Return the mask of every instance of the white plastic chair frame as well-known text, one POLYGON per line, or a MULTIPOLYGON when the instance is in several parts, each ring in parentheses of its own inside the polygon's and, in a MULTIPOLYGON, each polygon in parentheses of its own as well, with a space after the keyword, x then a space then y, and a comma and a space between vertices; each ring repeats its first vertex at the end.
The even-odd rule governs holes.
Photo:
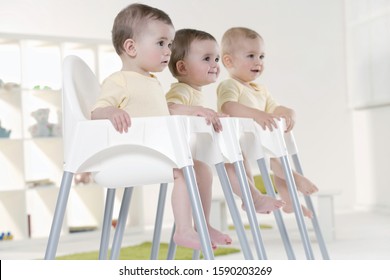
MULTIPOLYGON (((63 90, 64 138, 64 170, 57 202, 45 255, 45 259, 54 259, 56 254, 67 203, 74 173, 92 172, 97 184, 114 189, 120 187, 146 185, 173 181, 173 167, 182 169, 186 180, 195 222, 200 236, 202 250, 206 260, 214 258, 201 204, 194 173, 192 157, 189 145, 185 136, 185 124, 182 117, 176 116, 141 118, 133 118, 129 133, 119 134, 108 120, 89 120, 89 109, 99 93, 99 84, 95 76, 86 64, 79 58, 75 56, 69 56, 64 59, 63 90)), ((107 228, 103 228, 101 244, 108 244, 107 228)), ((123 199, 130 201, 131 188, 126 188, 123 199)), ((118 221, 118 228, 124 228, 125 223, 120 217, 118 221)), ((119 247, 123 233, 119 229, 117 243, 119 247)), ((113 201, 112 193, 107 195, 107 201, 113 201)), ((127 205, 122 205, 123 211, 126 212, 127 205)), ((105 214, 105 218, 109 217, 112 212, 105 214)), ((103 226, 108 225, 107 221, 103 221, 103 226)), ((111 256, 116 259, 115 254, 111 256)))

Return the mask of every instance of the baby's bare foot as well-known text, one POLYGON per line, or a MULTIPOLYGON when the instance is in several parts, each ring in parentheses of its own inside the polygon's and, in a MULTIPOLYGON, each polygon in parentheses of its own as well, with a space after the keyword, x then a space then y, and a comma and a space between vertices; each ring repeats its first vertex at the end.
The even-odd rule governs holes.
MULTIPOLYGON (((201 245, 200 240, 198 235, 195 231, 191 230, 192 231, 180 232, 175 232, 173 239, 176 245, 197 250, 201 250, 201 245)), ((214 250, 217 248, 215 244, 212 243, 212 249, 214 250)))
POLYGON ((221 245, 230 245, 232 242, 232 240, 229 235, 223 233, 215 229, 216 228, 209 227, 208 229, 211 241, 221 245))
MULTIPOLYGON (((265 214, 269 214, 273 211, 282 207, 285 205, 285 202, 282 200, 275 199, 269 196, 265 195, 258 195, 254 200, 254 206, 257 213, 265 214)), ((243 204, 242 203, 242 208, 245 212, 245 208, 243 204)))
POLYGON ((294 177, 297 187, 297 188, 302 194, 306 195, 310 195, 318 191, 318 189, 310 180, 303 176, 299 174, 295 174, 294 177))
MULTIPOLYGON (((312 210, 311 212, 308 208, 304 207, 306 206, 301 205, 302 211, 304 216, 305 216, 311 219, 313 216, 312 210)), ((294 211, 293 206, 290 204, 288 204, 283 207, 283 211, 286 213, 293 213, 294 211)))

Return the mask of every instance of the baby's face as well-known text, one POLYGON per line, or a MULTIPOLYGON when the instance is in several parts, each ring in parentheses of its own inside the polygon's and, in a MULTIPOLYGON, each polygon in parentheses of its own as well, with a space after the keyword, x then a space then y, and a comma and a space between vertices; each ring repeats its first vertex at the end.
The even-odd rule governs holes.
POLYGON ((241 38, 237 43, 231 55, 232 67, 228 69, 231 76, 235 77, 243 82, 250 82, 258 78, 261 74, 264 68, 264 60, 265 56, 264 47, 264 41, 260 38, 251 39, 247 38, 241 38))
POLYGON ((220 59, 219 48, 217 42, 210 40, 194 40, 191 44, 190 49, 188 54, 184 60, 186 66, 187 74, 187 82, 191 83, 193 87, 201 87, 208 84, 216 82, 218 78, 220 71, 219 61, 220 59))
POLYGON ((174 38, 175 32, 173 26, 157 20, 150 20, 136 40, 137 53, 137 57, 136 62, 141 70, 147 72, 160 72, 164 70, 168 65, 169 60, 171 55, 171 46, 174 38))

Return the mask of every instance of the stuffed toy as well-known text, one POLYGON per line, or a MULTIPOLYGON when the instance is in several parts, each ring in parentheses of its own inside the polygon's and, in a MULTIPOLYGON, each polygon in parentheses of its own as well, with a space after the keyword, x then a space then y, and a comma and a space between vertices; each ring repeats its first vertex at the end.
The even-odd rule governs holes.
POLYGON ((42 108, 32 112, 31 115, 36 121, 37 123, 29 128, 30 134, 31 132, 32 137, 43 137, 60 136, 60 132, 59 125, 51 123, 49 123, 49 117, 50 109, 46 108, 42 108))

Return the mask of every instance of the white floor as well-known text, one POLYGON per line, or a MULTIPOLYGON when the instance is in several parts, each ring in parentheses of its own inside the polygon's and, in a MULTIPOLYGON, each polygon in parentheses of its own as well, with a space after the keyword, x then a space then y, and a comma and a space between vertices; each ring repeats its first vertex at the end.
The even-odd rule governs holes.
MULTIPOLYGON (((331 259, 336 260, 390 260, 390 214, 367 212, 357 212, 347 214, 338 214, 335 218, 336 231, 335 232, 335 240, 327 242, 327 248, 331 259)), ((9 241, 0 241, 0 259, 19 260, 43 259, 44 255, 47 239, 34 239, 19 241, 15 240, 9 241)), ((97 250, 99 245, 100 232, 90 232, 71 234, 61 237, 57 255, 63 255, 73 253, 97 250)), ((276 226, 275 226, 270 218, 267 224, 272 225, 272 229, 266 229, 261 231, 268 259, 273 260, 286 260, 287 258, 285 251, 276 226)), ((306 259, 303 247, 300 238, 299 232, 293 219, 285 220, 290 235, 290 239, 297 259, 306 259)), ((123 245, 133 245, 145 241, 151 241, 152 231, 143 231, 141 232, 126 232, 124 239, 123 245)), ((316 259, 321 259, 321 255, 319 252, 318 244, 315 242, 314 233, 309 223, 307 223, 310 237, 313 237, 312 246, 316 259)), ((216 258, 217 259, 244 259, 242 253, 238 253, 216 258)), ((162 235, 162 241, 167 242, 170 234, 169 229, 165 229, 162 235)), ((229 231, 235 242, 230 246, 239 247, 239 243, 234 231, 229 231)), ((247 232, 250 241, 250 232, 247 232)))

